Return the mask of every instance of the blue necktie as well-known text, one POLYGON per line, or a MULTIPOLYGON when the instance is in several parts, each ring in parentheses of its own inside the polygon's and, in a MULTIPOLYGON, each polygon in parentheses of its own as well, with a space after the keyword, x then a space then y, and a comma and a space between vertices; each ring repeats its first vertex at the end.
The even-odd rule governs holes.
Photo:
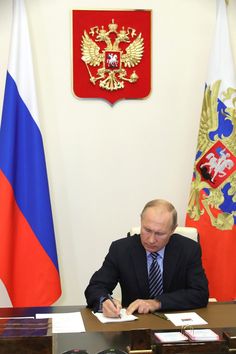
POLYGON ((153 252, 152 254, 151 252, 152 261, 149 272, 149 294, 150 298, 155 298, 159 295, 163 293, 162 278, 162 276, 160 268, 158 263, 157 260, 158 253, 157 252, 153 252))

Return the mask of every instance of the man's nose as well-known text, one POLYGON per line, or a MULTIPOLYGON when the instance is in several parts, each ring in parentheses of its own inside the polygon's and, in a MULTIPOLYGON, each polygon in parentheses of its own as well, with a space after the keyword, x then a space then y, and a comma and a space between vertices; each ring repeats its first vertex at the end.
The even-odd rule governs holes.
POLYGON ((149 236, 149 242, 154 243, 156 241, 155 232, 151 232, 149 236))

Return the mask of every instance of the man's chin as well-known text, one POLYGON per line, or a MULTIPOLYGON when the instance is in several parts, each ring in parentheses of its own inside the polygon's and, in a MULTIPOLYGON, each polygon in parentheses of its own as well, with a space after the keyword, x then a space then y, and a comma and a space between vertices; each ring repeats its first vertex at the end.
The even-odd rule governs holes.
POLYGON ((153 252, 157 252, 158 250, 158 248, 150 247, 146 247, 146 249, 145 247, 146 251, 153 253, 153 252))

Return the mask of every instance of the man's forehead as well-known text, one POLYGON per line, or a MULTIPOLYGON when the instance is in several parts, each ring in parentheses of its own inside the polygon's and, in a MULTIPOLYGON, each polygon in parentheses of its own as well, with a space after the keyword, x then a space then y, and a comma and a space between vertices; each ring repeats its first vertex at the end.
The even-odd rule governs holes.
POLYGON ((156 207, 150 207, 145 210, 142 216, 143 217, 167 217, 165 218, 171 217, 171 212, 164 206, 160 206, 156 207))

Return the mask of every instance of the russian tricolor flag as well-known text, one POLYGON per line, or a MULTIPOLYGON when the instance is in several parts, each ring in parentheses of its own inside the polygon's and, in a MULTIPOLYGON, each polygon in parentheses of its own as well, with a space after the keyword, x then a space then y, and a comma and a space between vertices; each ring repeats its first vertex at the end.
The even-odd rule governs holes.
POLYGON ((45 160, 42 137, 39 124, 30 44, 26 14, 23 0, 13 0, 13 22, 10 55, 6 83, 0 133, 0 280, 4 285, 13 306, 48 306, 57 300, 61 294, 61 290, 55 241, 45 160))
POLYGON ((199 236, 202 250, 202 261, 209 283, 210 298, 215 298, 219 301, 231 301, 236 299, 236 200, 236 134, 235 106, 236 100, 236 77, 229 31, 227 10, 225 0, 218 0, 215 36, 211 53, 207 79, 205 84, 196 155, 186 221, 186 225, 197 228, 199 232, 199 236))

